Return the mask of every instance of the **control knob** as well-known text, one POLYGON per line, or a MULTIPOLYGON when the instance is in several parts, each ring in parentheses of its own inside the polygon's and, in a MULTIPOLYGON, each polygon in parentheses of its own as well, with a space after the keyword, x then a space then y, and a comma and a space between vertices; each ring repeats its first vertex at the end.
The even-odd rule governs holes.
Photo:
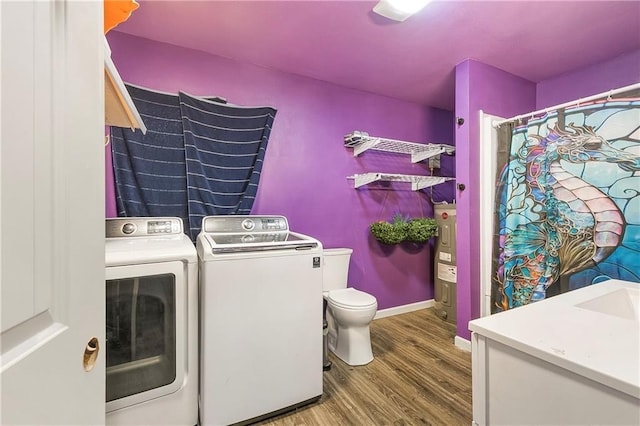
POLYGON ((127 235, 132 234, 136 229, 136 228, 135 224, 131 223, 125 223, 122 228, 122 232, 127 235))

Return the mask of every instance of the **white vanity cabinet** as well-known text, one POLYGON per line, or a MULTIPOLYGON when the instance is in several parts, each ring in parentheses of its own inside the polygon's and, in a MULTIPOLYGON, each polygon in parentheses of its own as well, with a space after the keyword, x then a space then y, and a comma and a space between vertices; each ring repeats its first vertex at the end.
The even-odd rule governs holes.
POLYGON ((640 284, 614 280, 610 280, 522 307, 469 322, 472 336, 473 425, 639 425, 640 421, 640 284))

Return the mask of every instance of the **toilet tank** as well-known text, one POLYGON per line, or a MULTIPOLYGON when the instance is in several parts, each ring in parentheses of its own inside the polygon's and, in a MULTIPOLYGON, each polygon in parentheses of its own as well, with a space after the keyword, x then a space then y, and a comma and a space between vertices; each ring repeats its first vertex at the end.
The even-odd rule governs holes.
POLYGON ((353 250, 349 248, 334 248, 332 249, 324 249, 323 252, 324 263, 323 270, 323 291, 328 291, 347 288, 348 272, 350 257, 353 250))

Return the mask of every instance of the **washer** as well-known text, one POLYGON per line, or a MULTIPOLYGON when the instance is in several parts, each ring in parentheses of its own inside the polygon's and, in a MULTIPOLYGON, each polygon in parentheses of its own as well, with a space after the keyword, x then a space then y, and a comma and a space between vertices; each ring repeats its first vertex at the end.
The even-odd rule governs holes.
POLYGON ((196 425, 198 421, 198 270, 197 255, 194 245, 184 233, 181 219, 168 217, 107 219, 105 252, 106 272, 106 425, 196 425))
POLYGON ((318 400, 322 394, 323 353, 322 314, 322 244, 311 237, 289 231, 288 222, 284 216, 209 216, 204 218, 202 229, 196 242, 200 265, 201 317, 201 355, 200 420, 202 425, 219 425, 254 422, 318 400))

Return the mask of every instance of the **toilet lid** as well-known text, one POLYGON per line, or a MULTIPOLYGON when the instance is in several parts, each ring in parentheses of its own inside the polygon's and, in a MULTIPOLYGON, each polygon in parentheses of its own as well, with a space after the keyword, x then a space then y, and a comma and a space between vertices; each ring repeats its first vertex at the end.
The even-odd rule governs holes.
POLYGON ((375 297, 367 293, 351 288, 343 289, 330 291, 328 298, 331 304, 349 309, 360 308, 366 308, 378 303, 375 297))

